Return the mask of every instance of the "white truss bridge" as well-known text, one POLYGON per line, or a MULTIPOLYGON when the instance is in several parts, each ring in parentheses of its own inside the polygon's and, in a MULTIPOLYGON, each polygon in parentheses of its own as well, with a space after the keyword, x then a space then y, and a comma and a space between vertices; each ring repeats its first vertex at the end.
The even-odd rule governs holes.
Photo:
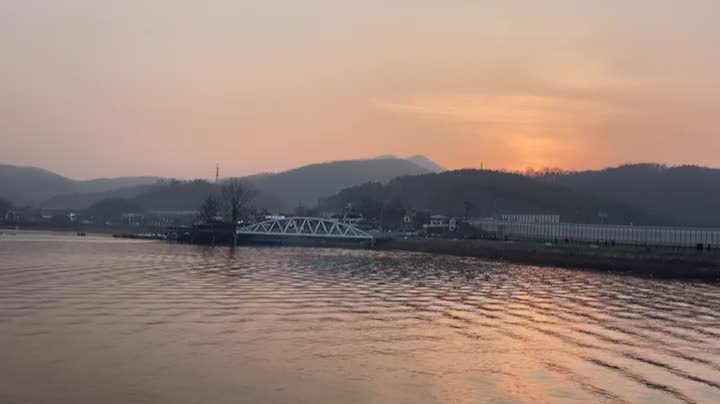
POLYGON ((312 217, 287 217, 268 220, 240 228, 236 230, 238 235, 273 236, 280 236, 285 237, 289 236, 298 237, 366 240, 373 240, 374 238, 371 234, 351 225, 328 219, 312 217))

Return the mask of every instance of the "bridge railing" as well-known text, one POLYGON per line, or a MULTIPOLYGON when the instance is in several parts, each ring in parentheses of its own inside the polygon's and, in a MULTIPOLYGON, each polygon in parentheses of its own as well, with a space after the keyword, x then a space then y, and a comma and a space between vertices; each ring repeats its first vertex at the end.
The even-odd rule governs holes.
POLYGON ((287 218, 280 218, 263 221, 240 228, 236 231, 238 235, 256 235, 279 236, 310 237, 335 238, 342 239, 354 239, 371 240, 375 238, 372 235, 352 225, 329 219, 313 217, 291 217, 287 218))

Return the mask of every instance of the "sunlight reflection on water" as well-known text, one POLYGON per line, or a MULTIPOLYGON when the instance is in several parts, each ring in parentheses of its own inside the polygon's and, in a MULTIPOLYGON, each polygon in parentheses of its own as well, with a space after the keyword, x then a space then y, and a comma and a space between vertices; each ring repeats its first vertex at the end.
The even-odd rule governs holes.
POLYGON ((657 281, 561 269, 510 265, 473 259, 361 250, 251 248, 227 249, 116 240, 111 238, 26 234, 0 237, 0 403, 169 403, 306 402, 310 403, 587 402, 720 402, 720 286, 711 284, 657 281))

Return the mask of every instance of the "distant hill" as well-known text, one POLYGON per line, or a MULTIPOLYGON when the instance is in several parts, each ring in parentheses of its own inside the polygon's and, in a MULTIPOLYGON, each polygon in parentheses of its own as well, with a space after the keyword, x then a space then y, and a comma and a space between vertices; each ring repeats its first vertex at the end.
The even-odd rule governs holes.
POLYGON ((147 184, 124 187, 100 192, 80 192, 66 193, 54 196, 41 201, 37 205, 46 209, 81 209, 86 208, 95 203, 105 199, 117 198, 132 199, 152 189, 156 186, 162 186, 164 185, 147 184))
MULTIPOLYGON (((656 164, 635 164, 595 171, 542 173, 528 176, 483 170, 447 171, 421 156, 406 158, 386 156, 372 159, 329 162, 309 165, 279 173, 265 173, 243 178, 258 190, 255 206, 278 212, 292 212, 300 205, 309 208, 315 207, 319 198, 324 198, 321 208, 338 209, 348 202, 360 203, 362 199, 375 198, 386 203, 387 198, 404 199, 410 207, 431 209, 436 212, 461 216, 464 212, 464 201, 470 201, 474 206, 471 215, 486 216, 501 213, 560 213, 564 221, 598 222, 598 211, 608 212, 608 222, 619 223, 720 227, 720 170, 694 166, 668 167, 656 164)), ((161 180, 156 177, 131 177, 78 181, 38 168, 0 165, 0 198, 6 198, 18 205, 31 204, 47 208, 85 208, 98 201, 110 198, 126 198, 150 210, 182 209, 196 209, 208 194, 217 190, 214 184, 201 181, 185 182, 161 180)))
POLYGON ((130 201, 145 210, 196 210, 207 196, 216 193, 218 187, 214 184, 203 180, 186 181, 170 180, 160 180, 152 184, 138 185, 114 189, 109 191, 99 192, 75 193, 60 195, 48 199, 39 204, 45 209, 84 209, 104 200, 121 199, 130 201))
POLYGON ((426 209, 436 213, 458 216, 464 216, 465 201, 472 203, 471 216, 492 216, 504 213, 515 213, 560 214, 563 221, 586 223, 599 223, 598 212, 608 212, 607 223, 646 225, 653 224, 676 224, 672 220, 642 209, 556 184, 538 180, 517 174, 483 170, 459 170, 435 174, 402 177, 385 184, 370 183, 345 189, 333 197, 322 199, 319 210, 336 211, 350 203, 362 210, 364 206, 391 205, 403 205, 407 208, 426 209))
POLYGON ((135 177, 101 178, 83 181, 77 181, 76 187, 78 192, 102 192, 114 190, 119 188, 134 187, 140 185, 146 185, 155 183, 163 179, 161 177, 147 176, 139 176, 135 177))
POLYGON ((170 180, 165 182, 145 187, 132 201, 147 210, 197 210, 208 196, 217 193, 217 185, 203 180, 185 181, 170 180))
MULTIPOLYGON (((315 206, 320 197, 332 195, 346 187, 371 181, 386 182, 399 176, 428 173, 428 170, 408 160, 395 158, 339 161, 309 165, 279 173, 263 173, 242 178, 255 187, 257 191, 256 206, 274 211, 290 212, 301 205, 307 208, 315 206)), ((41 206, 47 208, 85 208, 103 199, 114 198, 134 199, 141 205, 148 209, 195 209, 215 186, 203 181, 181 183, 190 185, 181 186, 180 182, 167 181, 156 184, 135 184, 131 181, 117 182, 121 187, 103 191, 85 192, 77 191, 78 185, 61 190, 61 194, 48 197, 40 202, 41 206)))
POLYGON ((448 170, 431 160, 425 156, 421 155, 416 155, 406 158, 406 160, 410 161, 426 169, 431 172, 438 173, 444 172, 448 170))
POLYGON ((586 171, 573 173, 547 174, 539 176, 543 180, 618 202, 630 205, 654 214, 661 215, 684 225, 706 227, 720 227, 720 170, 716 169, 694 166, 667 167, 659 164, 633 164, 596 171, 586 171))
POLYGON ((408 160, 395 158, 380 158, 377 159, 340 161, 309 165, 272 175, 250 177, 246 178, 258 190, 257 206, 278 211, 290 212, 300 205, 307 207, 312 207, 316 205, 319 198, 332 195, 349 186, 356 185, 371 181, 380 182, 386 182, 400 176, 423 174, 430 171, 408 160))
POLYGON ((408 161, 413 163, 423 168, 429 172, 439 173, 448 170, 427 157, 423 155, 416 155, 404 158, 398 157, 391 154, 374 157, 375 160, 382 159, 399 159, 408 161))
POLYGON ((32 167, 24 167, 9 165, 0 165, 0 197, 6 198, 10 200, 16 205, 32 204, 57 194, 71 192, 75 185, 75 181, 43 169, 32 167))
POLYGON ((57 195, 75 193, 95 193, 104 192, 123 187, 129 187, 157 182, 158 177, 132 177, 96 179, 84 181, 75 180, 65 177, 44 169, 33 167, 25 167, 9 165, 0 165, 0 196, 11 200, 15 205, 38 204, 57 195))

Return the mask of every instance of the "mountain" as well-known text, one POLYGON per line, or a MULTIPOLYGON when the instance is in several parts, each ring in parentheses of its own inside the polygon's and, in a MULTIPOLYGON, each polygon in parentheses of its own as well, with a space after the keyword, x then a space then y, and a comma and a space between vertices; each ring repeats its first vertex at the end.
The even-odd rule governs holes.
MULTIPOLYGON (((277 212, 291 212, 301 205, 306 208, 316 207, 319 198, 324 198, 320 208, 335 210, 348 202, 357 203, 375 198, 381 202, 404 200, 409 207, 430 209, 436 212, 461 216, 464 212, 464 201, 472 202, 472 216, 486 216, 501 213, 559 213, 565 221, 597 222, 599 211, 608 213, 608 222, 660 225, 678 225, 702 227, 720 227, 720 170, 694 166, 668 167, 656 164, 634 164, 594 171, 541 173, 528 176, 483 170, 436 171, 442 168, 421 156, 406 158, 386 156, 380 158, 313 164, 278 173, 265 173, 242 178, 258 189, 255 206, 277 212)), ((32 204, 47 208, 85 208, 103 199, 122 198, 132 200, 147 209, 156 210, 176 209, 183 210, 196 209, 208 194, 217 191, 216 185, 203 181, 161 181, 156 177, 131 177, 78 181, 38 168, 0 165, 0 198, 8 198, 17 205, 32 204)))
POLYGON ((0 197, 6 198, 10 200, 16 205, 20 205, 34 203, 54 195, 67 192, 75 187, 75 181, 43 169, 32 167, 24 167, 9 165, 0 165, 0 197))
POLYGON ((0 196, 11 200, 15 205, 38 204, 43 201, 61 194, 84 193, 100 193, 123 187, 131 187, 143 184, 149 184, 157 181, 159 177, 136 177, 106 178, 81 181, 68 178, 44 169, 33 167, 25 167, 0 164, 0 196))
POLYGON ((660 215, 687 226, 710 227, 720 227, 720 170, 695 166, 687 166, 669 167, 657 164, 633 164, 601 170, 541 175, 540 179, 576 190, 642 209, 650 213, 660 215))
POLYGON ((423 155, 417 155, 406 158, 406 159, 431 172, 438 173, 442 172, 447 171, 447 169, 439 165, 425 156, 423 155))
POLYGON ((163 179, 161 177, 147 176, 137 176, 135 177, 101 178, 83 181, 77 181, 77 185, 76 187, 78 192, 103 192, 113 190, 120 188, 133 187, 141 185, 146 185, 155 183, 163 179))
POLYGON ((423 155, 416 155, 404 158, 398 157, 391 154, 374 157, 374 159, 399 159, 409 161, 423 168, 429 172, 433 172, 438 173, 443 172, 448 170, 433 161, 427 157, 423 155))
POLYGON ((156 186, 165 186, 160 183, 148 184, 131 186, 118 188, 106 191, 92 192, 81 192, 65 193, 53 196, 40 201, 37 205, 46 209, 81 209, 86 208, 95 203, 105 199, 123 198, 124 199, 133 199, 151 190, 156 186))
POLYGON ((272 175, 266 175, 259 177, 248 177, 247 180, 257 189, 258 195, 256 203, 258 207, 264 207, 271 210, 289 212, 293 210, 300 205, 307 207, 315 206, 319 198, 332 195, 349 186, 370 182, 386 182, 400 176, 414 175, 428 173, 428 170, 410 161, 391 157, 362 160, 339 161, 309 165, 272 175))
POLYGON ((470 215, 475 216, 495 216, 503 213, 560 214, 562 221, 582 223, 599 223, 598 212, 608 212, 607 223, 644 225, 657 224, 675 224, 672 220, 639 208, 560 185, 538 180, 517 174, 484 170, 458 170, 434 174, 400 177, 386 184, 370 183, 348 188, 333 196, 322 200, 318 209, 325 211, 336 211, 350 203, 357 208, 375 210, 396 206, 408 209, 429 210, 434 213, 458 216, 464 216, 466 200, 472 204, 470 215))
MULTIPOLYGON (((343 188, 371 181, 386 182, 398 176, 424 174, 430 171, 408 160, 395 158, 378 159, 338 161, 309 165, 278 173, 264 173, 241 178, 253 185, 257 192, 256 206, 278 212, 290 212, 299 206, 312 207, 316 205, 319 198, 335 194, 343 188)), ((183 210, 197 208, 205 197, 215 190, 214 185, 203 181, 182 182, 178 181, 167 181, 155 184, 136 184, 131 179, 124 182, 117 180, 121 187, 104 191, 84 192, 76 191, 80 185, 69 188, 72 192, 64 192, 50 196, 40 202, 41 207, 60 209, 74 209, 85 208, 98 201, 110 198, 122 198, 135 200, 147 209, 156 210, 176 209, 183 210)))

